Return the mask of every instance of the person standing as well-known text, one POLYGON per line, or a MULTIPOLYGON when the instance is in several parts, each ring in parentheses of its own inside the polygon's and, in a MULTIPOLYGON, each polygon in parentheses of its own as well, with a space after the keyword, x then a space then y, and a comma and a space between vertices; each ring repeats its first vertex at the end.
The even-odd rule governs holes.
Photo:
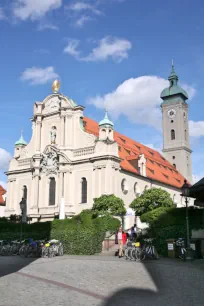
POLYGON ((119 251, 119 257, 120 259, 123 255, 123 247, 122 234, 123 236, 122 232, 122 228, 121 226, 118 233, 118 237, 119 251))
POLYGON ((123 246, 126 244, 127 240, 127 235, 123 230, 122 235, 122 240, 123 246))

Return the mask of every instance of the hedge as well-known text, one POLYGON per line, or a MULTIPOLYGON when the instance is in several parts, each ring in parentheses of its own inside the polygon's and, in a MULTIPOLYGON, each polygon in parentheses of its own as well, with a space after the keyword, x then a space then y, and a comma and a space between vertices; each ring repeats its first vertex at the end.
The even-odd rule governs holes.
MULTIPOLYGON (((102 243, 104 239, 105 235, 107 231, 114 232, 118 229, 120 225, 120 221, 110 216, 94 218, 92 214, 84 212, 79 215, 75 216, 71 219, 59 220, 55 220, 51 222, 47 222, 28 224, 23 224, 23 237, 24 239, 32 237, 34 239, 59 239, 64 245, 64 250, 66 254, 79 254, 90 255, 101 252, 102 248, 102 243)), ((19 239, 20 233, 20 223, 6 222, 0 222, 0 239, 5 240, 12 240, 19 239)))
MULTIPOLYGON (((150 212, 146 213, 141 216, 141 221, 149 223, 150 226, 148 230, 148 236, 155 237, 155 245, 159 252, 163 255, 167 255, 167 247, 166 240, 172 238, 176 239, 181 237, 184 238, 186 237, 186 208, 166 208, 160 207, 150 212)), ((193 229, 204 229, 204 209, 198 209, 193 207, 189 207, 188 212, 189 216, 189 220, 190 234, 193 229)))

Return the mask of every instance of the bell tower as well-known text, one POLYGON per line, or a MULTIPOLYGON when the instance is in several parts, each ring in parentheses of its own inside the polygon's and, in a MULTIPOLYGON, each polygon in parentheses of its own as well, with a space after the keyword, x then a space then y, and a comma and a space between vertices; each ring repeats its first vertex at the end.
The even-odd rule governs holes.
POLYGON ((163 133, 163 152, 166 159, 190 182, 192 182, 192 167, 190 142, 189 137, 188 114, 188 105, 186 101, 188 99, 188 95, 185 90, 181 88, 178 84, 178 77, 175 71, 173 61, 172 63, 172 70, 168 78, 169 82, 169 87, 163 90, 161 94, 161 98, 163 101, 161 104, 162 113, 163 133))

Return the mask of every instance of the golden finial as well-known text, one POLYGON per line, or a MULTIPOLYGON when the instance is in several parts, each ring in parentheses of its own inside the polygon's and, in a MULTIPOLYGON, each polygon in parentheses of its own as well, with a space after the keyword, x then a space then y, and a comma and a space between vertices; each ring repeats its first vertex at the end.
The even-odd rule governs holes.
POLYGON ((53 93, 58 93, 60 89, 60 81, 59 80, 55 80, 52 85, 52 89, 53 93))

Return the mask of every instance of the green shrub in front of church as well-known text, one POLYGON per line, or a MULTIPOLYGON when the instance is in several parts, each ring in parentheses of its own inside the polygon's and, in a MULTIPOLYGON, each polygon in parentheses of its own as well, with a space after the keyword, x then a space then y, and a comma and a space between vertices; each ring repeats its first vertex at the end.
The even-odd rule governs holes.
MULTIPOLYGON (((64 250, 66 254, 81 255, 90 255, 100 253, 102 249, 102 243, 104 239, 106 232, 108 231, 113 233, 119 228, 120 224, 119 220, 115 219, 110 216, 99 217, 95 217, 91 214, 85 213, 84 212, 79 215, 75 216, 71 219, 59 220, 55 220, 51 222, 45 222, 29 224, 23 224, 23 238, 44 239, 59 239, 64 245, 64 250)), ((0 240, 14 240, 20 238, 20 224, 12 222, 0 222, 0 240)))
POLYGON ((131 204, 130 203, 130 208, 131 208, 135 211, 137 216, 141 216, 143 214, 153 210, 160 207, 175 207, 170 195, 167 191, 163 190, 160 188, 150 188, 152 189, 145 190, 140 196, 133 200, 131 204))
POLYGON ((107 215, 118 216, 122 216, 126 214, 126 211, 125 206, 123 200, 119 198, 114 195, 103 195, 98 198, 95 198, 92 210, 94 212, 98 215, 107 215))
MULTIPOLYGON (((176 239, 179 238, 186 238, 186 207, 178 208, 173 208, 161 207, 146 213, 141 216, 141 221, 149 224, 150 226, 148 230, 148 235, 155 238, 155 242, 154 242, 156 246, 158 251, 163 255, 167 255, 167 245, 166 240, 170 238, 176 239)), ((193 228, 195 230, 204 229, 204 209, 200 209, 192 207, 189 207, 188 210, 189 219, 190 235, 193 228)))

